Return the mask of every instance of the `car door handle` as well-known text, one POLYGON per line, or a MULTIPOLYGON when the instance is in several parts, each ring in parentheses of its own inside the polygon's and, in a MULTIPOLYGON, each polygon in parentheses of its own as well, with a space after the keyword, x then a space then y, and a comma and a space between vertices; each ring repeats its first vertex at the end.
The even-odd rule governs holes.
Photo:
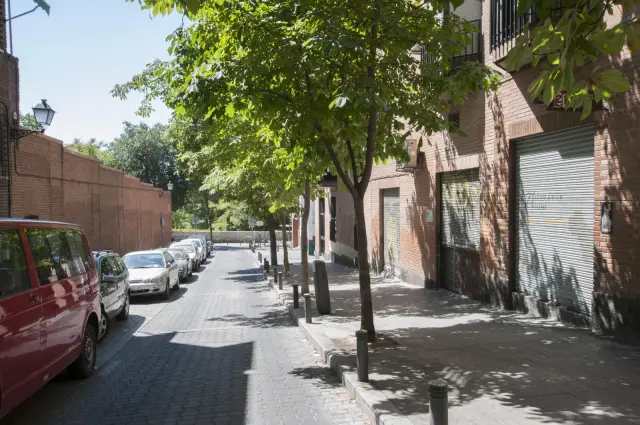
POLYGON ((29 302, 32 304, 34 304, 40 301, 40 297, 35 295, 34 295, 29 298, 29 302))

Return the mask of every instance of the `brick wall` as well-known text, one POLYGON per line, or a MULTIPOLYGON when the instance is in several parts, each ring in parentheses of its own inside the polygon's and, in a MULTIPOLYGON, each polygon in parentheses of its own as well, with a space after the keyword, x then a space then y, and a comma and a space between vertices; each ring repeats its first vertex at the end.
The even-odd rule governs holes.
MULTIPOLYGON (((365 200, 365 205, 371 265, 381 256, 381 190, 399 187, 401 202, 401 246, 400 267, 405 279, 427 284, 438 280, 438 237, 439 233, 438 186, 440 172, 478 168, 481 182, 481 229, 480 256, 483 299, 510 307, 512 292, 516 290, 513 270, 514 252, 510 249, 516 221, 510 219, 513 209, 510 198, 511 180, 514 175, 513 139, 558 130, 581 124, 578 113, 548 111, 544 105, 533 105, 526 90, 538 72, 533 68, 512 74, 505 73, 497 92, 477 93, 459 108, 461 128, 467 137, 442 132, 430 136, 414 134, 413 139, 423 138, 421 166, 415 173, 396 172, 394 160, 375 166, 365 200)), ((640 216, 640 108, 638 53, 626 51, 619 59, 603 58, 603 65, 621 68, 632 81, 632 90, 615 101, 612 113, 595 113, 587 121, 593 121, 595 130, 594 219, 594 304, 593 311, 594 325, 607 329, 631 326, 640 330, 640 216), (614 202, 613 231, 609 236, 600 233, 600 203, 606 200, 614 202)), ((489 44, 490 22, 489 3, 483 6, 483 22, 485 62, 492 67, 509 49, 501 49, 491 52, 489 44)))
POLYGON ((36 215, 45 220, 55 220, 76 223, 83 227, 94 249, 111 249, 121 254, 137 250, 156 248, 169 243, 171 239, 171 197, 169 193, 142 182, 138 179, 125 175, 122 171, 100 165, 97 161, 83 155, 64 149, 61 141, 44 135, 33 135, 21 139, 17 153, 17 169, 12 169, 12 217, 36 215), (161 216, 164 216, 165 224, 161 232, 161 216))

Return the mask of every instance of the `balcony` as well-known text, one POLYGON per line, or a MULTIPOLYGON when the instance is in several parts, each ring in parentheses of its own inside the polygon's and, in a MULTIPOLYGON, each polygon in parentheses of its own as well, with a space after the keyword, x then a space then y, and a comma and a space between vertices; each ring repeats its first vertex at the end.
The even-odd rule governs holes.
MULTIPOLYGON (((502 61, 514 43, 516 38, 522 34, 527 26, 534 26, 540 23, 534 7, 527 9, 521 16, 518 11, 518 0, 490 0, 490 49, 494 56, 497 65, 501 66, 502 61)), ((561 18, 567 6, 563 4, 563 0, 552 0, 552 6, 549 11, 549 16, 552 22, 556 21, 561 18)))
MULTIPOLYGON (((468 21, 470 24, 474 24, 479 30, 469 34, 470 38, 470 43, 461 47, 459 53, 453 56, 451 62, 451 69, 450 74, 455 73, 456 68, 467 62, 483 62, 483 35, 481 31, 482 25, 481 20, 468 21)), ((439 62, 439 57, 426 54, 425 48, 421 50, 421 60, 431 63, 439 62)))

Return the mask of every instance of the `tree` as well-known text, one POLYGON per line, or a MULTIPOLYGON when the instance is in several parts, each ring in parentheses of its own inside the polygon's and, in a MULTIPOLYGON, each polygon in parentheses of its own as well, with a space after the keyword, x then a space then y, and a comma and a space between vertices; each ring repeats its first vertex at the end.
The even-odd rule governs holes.
POLYGON ((129 175, 139 178, 143 182, 166 188, 170 181, 177 187, 177 162, 176 153, 167 138, 165 125, 157 124, 150 126, 144 123, 134 124, 125 121, 123 132, 109 146, 109 150, 113 155, 113 166, 122 170, 129 175))
POLYGON ((518 70, 522 65, 530 63, 541 71, 528 89, 532 98, 541 97, 547 106, 559 95, 564 94, 564 108, 569 109, 582 108, 582 120, 591 113, 594 103, 610 100, 615 94, 627 92, 630 88, 628 79, 622 72, 602 60, 608 57, 618 58, 627 45, 629 51, 636 51, 640 46, 640 24, 633 12, 639 5, 638 0, 563 0, 559 9, 557 2, 545 0, 519 0, 518 11, 522 15, 534 7, 533 23, 527 26, 507 56, 507 65, 512 70, 518 70), (612 20, 615 24, 607 23, 612 20))
POLYGON ((28 128, 34 130, 41 130, 41 128, 37 121, 35 117, 32 113, 28 113, 26 114, 20 114, 19 122, 22 127, 28 128))
POLYGON ((113 153, 108 150, 108 145, 105 143, 92 138, 85 142, 78 138, 75 138, 72 144, 67 147, 67 149, 83 154, 95 159, 100 163, 109 166, 114 166, 114 158, 113 153))
POLYGON ((370 341, 375 338, 372 304, 364 200, 374 162, 406 157, 405 142, 408 137, 421 137, 415 132, 430 133, 448 127, 443 115, 454 104, 463 102, 469 94, 481 88, 488 89, 496 76, 481 64, 468 63, 451 73, 452 57, 470 42, 468 34, 476 28, 452 14, 443 22, 441 13, 450 6, 447 1, 433 1, 428 6, 411 0, 386 1, 291 0, 269 3, 231 2, 180 3, 167 0, 140 1, 158 13, 170 11, 170 6, 188 5, 186 11, 193 24, 175 32, 171 38, 172 61, 154 63, 130 82, 114 89, 114 95, 123 96, 130 90, 144 91, 148 101, 159 95, 179 114, 215 120, 239 112, 261 122, 272 132, 285 127, 289 133, 287 151, 292 159, 311 157, 321 166, 329 166, 337 173, 351 195, 355 208, 359 250, 358 256, 361 303, 361 328, 368 330, 370 341), (435 61, 421 61, 419 45, 426 56, 436 57, 435 61))

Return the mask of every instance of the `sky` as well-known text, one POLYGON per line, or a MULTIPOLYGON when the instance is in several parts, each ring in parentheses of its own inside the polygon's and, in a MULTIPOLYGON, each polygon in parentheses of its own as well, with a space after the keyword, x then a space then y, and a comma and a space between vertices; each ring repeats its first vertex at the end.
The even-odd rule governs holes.
MULTIPOLYGON (((20 109, 22 113, 31 112, 31 108, 45 98, 56 113, 51 126, 46 130, 46 134, 70 144, 75 137, 85 140, 94 137, 101 141, 110 142, 121 133, 123 121, 140 122, 141 118, 134 114, 140 103, 140 96, 132 93, 125 102, 112 97, 110 91, 115 84, 126 82, 156 58, 168 59, 166 37, 182 23, 178 14, 151 18, 148 12, 141 10, 138 2, 130 3, 123 0, 47 0, 51 8, 49 16, 41 9, 13 21, 13 55, 19 58, 20 74, 20 109)), ((171 113, 158 101, 152 116, 143 120, 149 123, 168 122, 171 113)), ((11 0, 12 16, 34 8, 35 3, 31 0, 11 0)))

